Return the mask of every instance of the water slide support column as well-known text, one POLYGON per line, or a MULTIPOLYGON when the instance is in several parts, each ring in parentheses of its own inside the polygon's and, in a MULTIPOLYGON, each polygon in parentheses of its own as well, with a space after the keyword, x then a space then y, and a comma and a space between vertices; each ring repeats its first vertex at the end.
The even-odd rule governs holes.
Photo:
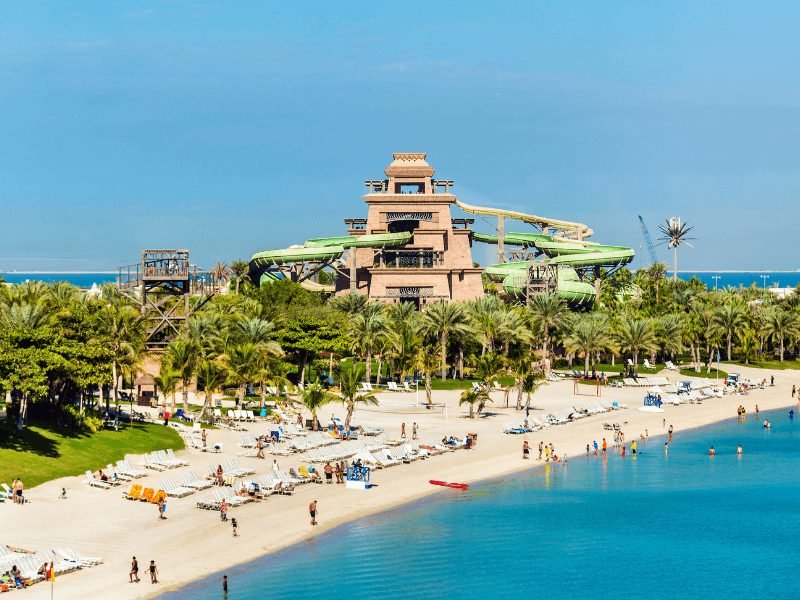
POLYGON ((350 274, 350 285, 349 287, 351 292, 356 291, 356 255, 357 251, 355 247, 351 247, 349 250, 350 274))
POLYGON ((504 216, 498 214, 497 221, 498 243, 498 263, 505 263, 504 248, 504 216))

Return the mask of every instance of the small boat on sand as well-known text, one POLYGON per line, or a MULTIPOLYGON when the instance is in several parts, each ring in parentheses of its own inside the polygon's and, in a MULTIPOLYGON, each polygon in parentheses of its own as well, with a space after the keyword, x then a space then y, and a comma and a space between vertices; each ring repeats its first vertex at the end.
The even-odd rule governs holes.
POLYGON ((469 484, 463 483, 452 482, 448 482, 436 480, 429 480, 430 484, 462 490, 466 490, 469 488, 469 484))

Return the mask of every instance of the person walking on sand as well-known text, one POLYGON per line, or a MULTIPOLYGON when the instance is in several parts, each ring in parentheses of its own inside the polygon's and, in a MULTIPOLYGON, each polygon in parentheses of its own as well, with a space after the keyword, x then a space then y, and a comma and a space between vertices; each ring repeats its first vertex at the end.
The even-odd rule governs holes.
POLYGON ((796 392, 796 385, 793 385, 792 388, 792 398, 795 398, 796 392))
POLYGON ((402 439, 406 439, 406 425, 404 421, 401 425, 401 433, 400 435, 402 439))
POLYGON ((202 429, 201 432, 202 446, 204 450, 206 449, 207 445, 207 434, 205 429, 202 429))
POLYGON ((550 458, 550 447, 546 445, 545 445, 544 449, 545 455, 545 462, 549 462, 550 458))
POLYGON ((227 502, 223 499, 220 504, 220 517, 222 522, 226 522, 227 520, 227 513, 228 507, 227 502))
POLYGON ((138 575, 138 562, 135 556, 132 557, 131 569, 129 574, 129 578, 130 582, 135 582, 137 583, 141 581, 138 575))
POLYGON ((277 459, 274 458, 273 460, 272 469, 276 473, 280 471, 279 465, 277 459))
POLYGON ((326 484, 332 484, 333 469, 330 463, 331 462, 327 462, 323 469, 325 474, 326 484))
POLYGON ((149 571, 151 579, 151 584, 158 584, 158 570, 154 560, 151 560, 149 567, 149 571))
POLYGON ((522 453, 523 454, 522 458, 525 460, 529 459, 529 455, 530 451, 529 444, 527 440, 525 440, 523 444, 522 453))
POLYGON ((317 501, 313 500, 309 505, 310 523, 313 527, 317 525, 316 517, 317 515, 317 501))
POLYGON ((236 518, 232 518, 231 520, 233 536, 236 537, 238 536, 238 523, 236 518))
POLYGON ((264 444, 263 437, 259 436, 256 443, 257 451, 256 457, 261 459, 265 459, 264 448, 264 444))
POLYGON ((418 438, 418 426, 416 422, 413 422, 412 427, 412 440, 417 440, 418 438))
POLYGON ((541 440, 538 446, 538 460, 542 460, 543 451, 544 449, 544 445, 542 441, 541 440))

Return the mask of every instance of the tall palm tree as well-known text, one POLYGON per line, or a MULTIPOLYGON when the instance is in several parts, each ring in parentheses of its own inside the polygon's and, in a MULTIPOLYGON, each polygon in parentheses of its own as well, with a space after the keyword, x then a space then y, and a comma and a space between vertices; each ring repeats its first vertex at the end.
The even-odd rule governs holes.
POLYGON ((525 407, 526 411, 531 408, 531 397, 538 388, 538 381, 537 377, 533 374, 529 372, 524 378, 522 382, 522 391, 524 391, 526 395, 526 400, 525 407))
POLYGON ((230 265, 230 273, 235 279, 235 291, 238 295, 240 288, 240 284, 247 276, 249 272, 249 265, 246 261, 238 260, 233 260, 230 265))
POLYGON ((639 352, 647 352, 654 351, 658 347, 655 329, 652 320, 648 319, 623 319, 615 333, 615 338, 619 347, 623 352, 631 352, 635 371, 638 367, 639 352))
POLYGON ((684 332, 685 320, 683 315, 679 314, 668 314, 660 318, 657 323, 657 337, 660 342, 661 348, 673 359, 683 348, 684 332))
POLYGON ((237 386, 237 404, 241 404, 246 394, 247 385, 257 381, 262 363, 263 355, 257 345, 250 342, 232 344, 221 358, 228 372, 229 381, 237 386))
POLYGON ((584 374, 588 376, 591 357, 610 348, 612 344, 612 338, 610 334, 608 318, 601 314, 588 314, 575 317, 570 321, 567 334, 563 341, 565 349, 569 352, 583 355, 585 362, 584 374))
POLYGON ((104 296, 104 304, 97 314, 98 323, 106 338, 108 347, 111 353, 112 384, 111 391, 111 398, 116 406, 118 402, 119 379, 124 369, 133 369, 143 358, 146 350, 145 345, 145 322, 139 312, 129 305, 112 301, 108 296, 104 296))
POLYGON ((796 312, 776 307, 765 312, 764 319, 763 331, 766 336, 779 344, 780 361, 784 362, 785 342, 788 338, 794 338, 800 335, 800 319, 796 312))
POLYGON ((187 338, 181 337, 177 337, 167 348, 165 358, 170 367, 180 375, 181 381, 182 402, 184 411, 188 411, 188 399, 189 387, 191 380, 195 373, 198 357, 198 352, 196 347, 187 338))
POLYGON ((170 413, 174 415, 175 409, 175 397, 178 385, 180 381, 180 374, 168 365, 162 364, 159 375, 154 378, 155 385, 161 392, 164 396, 165 407, 167 398, 171 398, 170 413))
MULTIPOLYGON (((369 382, 371 378, 373 349, 381 338, 385 337, 387 333, 385 316, 382 309, 371 307, 352 317, 349 322, 349 334, 353 348, 361 352, 366 361, 366 377, 369 382)), ((380 303, 368 303, 377 306, 380 303)))
POLYGON ((713 312, 713 322, 714 328, 718 334, 725 338, 727 345, 727 359, 729 362, 732 358, 732 352, 733 340, 743 332, 746 326, 746 315, 744 306, 737 302, 728 302, 713 312))
POLYGON ((400 303, 390 306, 388 313, 387 339, 390 345, 390 350, 394 366, 399 372, 401 377, 405 377, 412 369, 421 339, 417 318, 418 314, 411 303, 400 303))
POLYGON ((200 420, 204 419, 211 408, 211 403, 213 398, 213 394, 223 386, 227 378, 225 371, 212 361, 208 360, 202 360, 197 367, 197 384, 204 392, 204 403, 200 415, 200 420))
POLYGON ((312 383, 305 386, 301 393, 301 400, 303 405, 311 412, 312 418, 312 430, 318 431, 318 424, 317 411, 323 406, 336 399, 336 397, 329 393, 318 383, 312 383))
POLYGON ((472 325, 481 338, 481 354, 494 351, 494 342, 497 336, 501 307, 499 299, 493 295, 487 295, 482 298, 468 303, 467 308, 472 325))
POLYGON ((693 229, 693 226, 689 226, 688 223, 682 222, 680 218, 670 218, 663 225, 659 225, 659 229, 663 235, 660 239, 673 249, 673 281, 677 281, 678 277, 677 274, 678 270, 677 253, 678 248, 681 244, 686 243, 691 239, 688 235, 693 229))
POLYGON ((228 266, 225 262, 219 261, 211 268, 211 273, 219 287, 222 287, 223 283, 227 280, 230 274, 230 270, 228 266))
POLYGON ((469 330, 468 318, 464 308, 461 304, 440 302, 429 306, 422 312, 420 325, 423 332, 437 337, 439 342, 441 377, 442 381, 446 380, 448 339, 450 335, 462 333, 469 330))
POLYGON ((364 369, 357 367, 341 372, 340 381, 339 401, 346 407, 347 412, 344 427, 345 431, 349 430, 350 423, 355 410, 359 404, 367 406, 377 406, 379 403, 377 398, 372 392, 362 392, 360 388, 360 383, 364 375, 364 369))
POLYGON ((561 323, 565 314, 567 313, 567 307, 565 301, 556 293, 552 292, 550 293, 534 295, 530 300, 528 307, 531 317, 531 327, 534 334, 542 339, 542 350, 544 359, 549 357, 549 347, 552 331, 556 329, 561 323))
POLYGON ((424 379, 424 384, 426 396, 426 401, 428 405, 432 405, 432 385, 431 381, 432 375, 438 364, 438 358, 435 351, 428 345, 423 344, 419 348, 416 356, 415 367, 422 372, 424 379))

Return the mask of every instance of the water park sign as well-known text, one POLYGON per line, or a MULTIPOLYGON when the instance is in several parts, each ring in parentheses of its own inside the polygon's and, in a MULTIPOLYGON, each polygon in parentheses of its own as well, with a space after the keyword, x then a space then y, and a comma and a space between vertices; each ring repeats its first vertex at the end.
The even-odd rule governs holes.
POLYGON ((432 221, 433 217, 433 212, 387 212, 386 214, 387 222, 398 221, 432 221))

